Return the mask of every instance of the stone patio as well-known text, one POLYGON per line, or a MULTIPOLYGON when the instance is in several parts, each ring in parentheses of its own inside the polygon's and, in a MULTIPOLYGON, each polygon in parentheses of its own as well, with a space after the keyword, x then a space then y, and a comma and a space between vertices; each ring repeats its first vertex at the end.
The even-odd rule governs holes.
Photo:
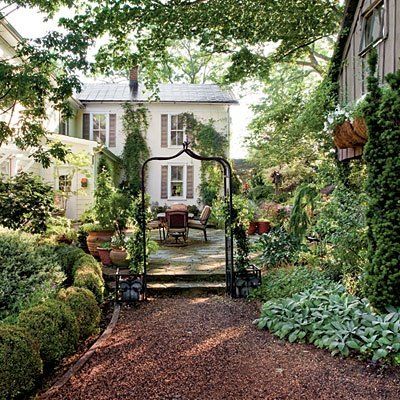
POLYGON ((186 244, 175 245, 175 239, 168 239, 164 242, 159 241, 159 235, 157 230, 153 230, 151 234, 152 239, 156 240, 159 245, 158 251, 149 257, 148 280, 148 288, 151 293, 166 293, 171 294, 171 292, 179 293, 186 292, 199 294, 199 292, 213 293, 222 293, 225 289, 225 251, 224 230, 207 229, 208 241, 205 243, 202 231, 191 230, 186 244))
POLYGON ((159 243, 159 250, 149 258, 149 272, 154 275, 157 274, 170 274, 174 275, 193 274, 225 274, 225 253, 224 230, 208 229, 208 242, 204 241, 202 232, 193 230, 189 231, 189 237, 186 246, 174 246, 174 239, 168 239, 166 243, 160 242, 157 230, 152 231, 152 238, 159 243))

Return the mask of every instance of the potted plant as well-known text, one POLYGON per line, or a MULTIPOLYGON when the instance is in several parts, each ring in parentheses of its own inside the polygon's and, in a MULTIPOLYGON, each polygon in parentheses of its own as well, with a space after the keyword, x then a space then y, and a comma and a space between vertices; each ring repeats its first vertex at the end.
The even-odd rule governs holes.
POLYGON ((111 239, 111 246, 110 257, 112 264, 122 268, 128 268, 129 264, 128 254, 126 249, 127 241, 126 235, 122 232, 117 232, 111 239))
POLYGON ((110 257, 111 247, 111 243, 109 242, 105 242, 98 246, 97 249, 98 253, 101 261, 104 266, 108 266, 112 265, 112 262, 110 257))
POLYGON ((88 234, 86 241, 87 241, 87 246, 91 255, 95 257, 99 257, 99 253, 97 249, 102 244, 110 241, 114 233, 114 230, 112 226, 104 226, 98 223, 91 223, 82 225, 82 229, 84 229, 88 234))

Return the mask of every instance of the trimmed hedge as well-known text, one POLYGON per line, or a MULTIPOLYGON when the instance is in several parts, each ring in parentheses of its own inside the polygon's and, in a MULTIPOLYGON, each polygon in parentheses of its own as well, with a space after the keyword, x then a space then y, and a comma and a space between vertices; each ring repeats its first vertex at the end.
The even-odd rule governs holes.
POLYGON ((104 286, 104 282, 100 265, 92 256, 86 255, 78 259, 74 265, 73 269, 74 277, 73 285, 77 287, 82 287, 90 290, 95 296, 98 303, 101 303, 103 300, 104 286))
POLYGON ((61 245, 54 246, 54 250, 57 256, 59 263, 62 267, 63 271, 67 277, 67 282, 71 283, 73 279, 73 267, 76 262, 82 257, 86 255, 84 251, 77 247, 69 245, 63 244, 59 244, 61 245))
POLYGON ((33 391, 42 372, 43 367, 39 352, 39 347, 24 329, 15 325, 0 325, 0 399, 26 398, 29 393, 33 391))
POLYGON ((66 289, 61 289, 58 295, 59 299, 67 304, 71 309, 77 320, 80 338, 85 339, 93 334, 98 332, 101 313, 99 306, 97 305, 96 298, 90 290, 78 287, 70 287, 66 289))
POLYGON ((40 346, 40 354, 45 365, 49 366, 54 365, 58 362, 65 356, 72 353, 75 349, 78 341, 79 331, 77 321, 72 311, 67 305, 60 301, 56 300, 49 300, 42 304, 22 311, 19 317, 19 324, 27 330, 38 342, 40 346))

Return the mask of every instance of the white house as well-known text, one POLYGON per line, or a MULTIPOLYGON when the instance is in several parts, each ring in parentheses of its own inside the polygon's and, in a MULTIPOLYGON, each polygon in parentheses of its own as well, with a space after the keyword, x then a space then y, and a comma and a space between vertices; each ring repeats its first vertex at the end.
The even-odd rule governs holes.
MULTIPOLYGON (((151 156, 171 156, 181 148, 185 135, 185 131, 180 114, 188 112, 204 122, 212 119, 217 130, 229 137, 229 106, 237 103, 231 92, 222 90, 216 85, 197 85, 175 84, 159 85, 158 101, 149 101, 151 93, 146 92, 138 82, 137 69, 131 69, 130 80, 123 84, 92 83, 85 85, 80 93, 70 99, 70 103, 75 112, 75 117, 67 121, 61 121, 59 113, 49 106, 47 120, 44 125, 49 132, 49 138, 60 141, 70 148, 73 155, 82 152, 86 153, 91 161, 87 171, 75 173, 69 185, 73 194, 67 202, 66 216, 75 220, 92 204, 98 160, 100 153, 114 163, 121 163, 120 156, 123 150, 125 139, 122 127, 123 104, 127 102, 145 106, 148 110, 149 126, 146 137, 151 156), (105 145, 99 147, 100 141, 105 145)), ((154 162, 149 165, 146 187, 152 202, 162 205, 176 202, 190 204, 198 204, 198 187, 200 183, 200 162, 185 157, 165 163, 154 162)), ((65 180, 73 169, 72 165, 55 163, 46 169, 29 157, 35 149, 22 151, 11 142, 0 146, 0 178, 15 176, 19 171, 32 172, 41 176, 57 191, 65 184, 65 180)), ((0 22, 0 58, 7 59, 15 55, 15 48, 22 39, 16 30, 3 18, 0 22)), ((18 109, 13 114, 5 113, 0 118, 12 124, 18 123, 18 109)))
MULTIPOLYGON (((103 84, 94 83, 85 85, 81 93, 77 94, 77 98, 84 106, 77 118, 81 121, 82 137, 91 140, 101 140, 115 155, 120 156, 123 150, 125 139, 122 127, 123 104, 127 102, 143 105, 148 109, 149 126, 146 137, 151 156, 172 156, 182 148, 182 144, 185 139, 185 130, 182 113, 193 113, 196 119, 206 122, 212 120, 217 131, 225 134, 229 140, 230 125, 230 118, 229 114, 230 106, 237 103, 232 93, 228 91, 223 91, 218 85, 206 84, 162 84, 158 86, 157 101, 149 101, 150 94, 138 82, 137 67, 130 72, 130 81, 123 84, 103 84)), ((185 155, 178 159, 165 162, 153 161, 149 165, 146 188, 152 202, 156 202, 161 205, 170 205, 175 202, 189 204, 198 204, 198 187, 200 183, 200 161, 194 160, 185 155)))

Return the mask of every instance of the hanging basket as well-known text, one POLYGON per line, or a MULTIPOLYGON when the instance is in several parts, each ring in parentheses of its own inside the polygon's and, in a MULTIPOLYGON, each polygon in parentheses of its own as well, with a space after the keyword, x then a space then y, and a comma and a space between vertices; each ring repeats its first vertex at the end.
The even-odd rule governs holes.
POLYGON ((364 117, 355 117, 353 123, 353 127, 358 136, 365 139, 366 142, 368 138, 367 126, 364 117))
POLYGON ((334 142, 337 147, 341 149, 350 148, 364 145, 366 142, 366 138, 359 136, 356 132, 352 125, 349 121, 346 121, 342 124, 337 126, 334 130, 334 142))

